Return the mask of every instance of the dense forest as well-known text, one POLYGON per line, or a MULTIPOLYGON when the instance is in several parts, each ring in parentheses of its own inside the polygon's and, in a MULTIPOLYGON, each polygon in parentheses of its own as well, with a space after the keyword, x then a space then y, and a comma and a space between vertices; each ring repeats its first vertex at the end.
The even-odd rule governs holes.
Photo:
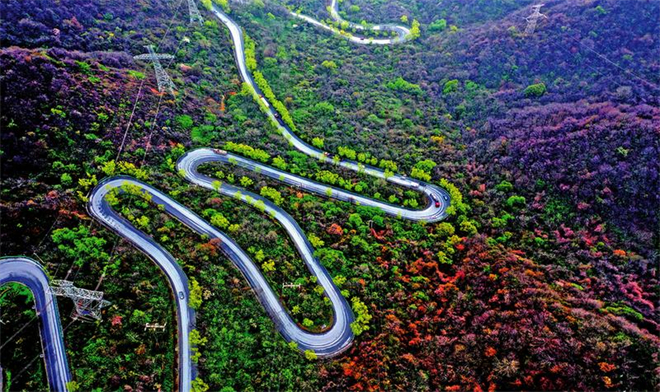
MULTIPOLYGON (((315 254, 364 321, 350 350, 326 361, 303 355, 284 341, 243 277, 215 245, 133 194, 116 199, 116 210, 173 254, 189 277, 197 315, 196 362, 199 381, 193 389, 203 390, 655 390, 660 382, 660 9, 654 0, 548 0, 534 34, 523 34, 532 1, 480 0, 343 0, 338 7, 343 18, 358 23, 420 24, 419 38, 390 46, 358 45, 289 16, 289 9, 329 22, 327 4, 308 0, 255 2, 221 2, 249 36, 256 68, 289 114, 297 135, 309 143, 341 156, 378 165, 443 186, 452 194, 452 213, 443 223, 416 223, 383 215, 382 211, 313 195, 233 166, 206 165, 201 172, 273 199, 299 223, 316 250, 315 254)), ((10 0, 0 3, 1 132, 0 255, 28 255, 43 263, 52 279, 70 279, 79 287, 103 290, 110 303, 98 322, 71 321, 72 301, 58 301, 75 390, 173 390, 177 384, 176 328, 173 295, 162 273, 151 260, 91 218, 85 208, 89 191, 104 177, 124 173, 153 185, 230 235, 255 260, 297 323, 312 332, 324 331, 333 319, 323 292, 309 274, 283 227, 256 208, 192 185, 177 173, 175 162, 184 152, 200 147, 226 148, 289 172, 395 204, 416 208, 424 201, 420 194, 310 158, 294 149, 271 125, 239 80, 228 31, 201 2, 202 26, 190 22, 185 1, 105 2, 10 0), (162 63, 177 88, 174 95, 159 93, 152 65, 132 58, 146 52, 145 44, 176 57, 162 63), (166 324, 163 331, 147 330, 145 323, 166 324)), ((0 287, 0 334, 3 378, 6 390, 45 390, 47 384, 31 293, 20 285, 0 287)))

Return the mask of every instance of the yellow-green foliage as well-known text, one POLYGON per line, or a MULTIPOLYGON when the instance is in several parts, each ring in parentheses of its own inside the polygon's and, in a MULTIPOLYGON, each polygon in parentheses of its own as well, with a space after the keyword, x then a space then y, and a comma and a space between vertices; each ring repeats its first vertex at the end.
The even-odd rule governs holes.
POLYGON ((262 263, 262 268, 264 271, 265 272, 272 272, 276 270, 274 261, 273 260, 269 260, 262 263))
POLYGON ((351 328, 354 334, 358 336, 363 332, 369 329, 369 322, 373 317, 368 313, 368 309, 366 305, 360 301, 359 297, 353 297, 351 301, 352 301, 352 308, 355 314, 355 321, 351 324, 351 328))
POLYGON ((254 41, 248 36, 244 34, 245 59, 247 68, 251 71, 255 71, 257 67, 256 55, 255 54, 256 46, 254 41))
POLYGON ((124 174, 129 175, 135 177, 140 180, 144 180, 148 178, 147 172, 142 169, 138 168, 132 163, 123 161, 119 161, 118 163, 113 160, 104 163, 102 167, 101 166, 101 171, 108 176, 111 176, 117 174, 124 174))
POLYGON ((469 208, 467 204, 463 203, 463 198, 461 193, 459 189, 454 185, 444 178, 440 180, 440 185, 448 191, 450 195, 451 199, 451 205, 447 209, 447 214, 450 215, 463 214, 467 212, 469 208))
POLYGON ((316 353, 312 350, 307 350, 304 352, 305 358, 311 361, 315 360, 318 358, 316 353))
POLYGON ((221 6, 225 12, 230 12, 228 0, 213 0, 213 2, 221 6))
POLYGON ((189 281, 189 290, 190 294, 189 303, 190 307, 196 310, 201 306, 202 302, 202 288, 199 284, 195 279, 191 277, 189 281))
POLYGON ((356 151, 348 147, 339 146, 338 149, 338 154, 347 158, 351 160, 355 160, 357 156, 356 151))
POLYGON ((394 173, 398 170, 397 164, 393 161, 384 159, 381 159, 379 163, 379 167, 384 169, 387 171, 394 173))
POLYGON ((191 382, 191 391, 194 392, 205 392, 209 390, 209 386, 198 376, 191 382))
POLYGON ((207 338, 202 338, 198 330, 193 329, 190 333, 189 337, 191 348, 192 355, 191 358, 194 363, 197 363, 202 354, 199 351, 199 347, 204 346, 207 342, 207 338))
POLYGON ((236 143, 229 141, 225 143, 224 147, 226 150, 236 152, 240 154, 262 162, 268 162, 271 156, 263 150, 252 147, 244 144, 236 143))
POLYGON ((295 132, 296 128, 292 118, 288 110, 283 103, 276 98, 270 86, 263 76, 261 72, 257 71, 253 71, 253 78, 264 95, 265 98, 272 104, 275 109, 281 116, 283 121, 295 132))
POLYGON ((272 188, 265 186, 261 188, 260 193, 261 195, 270 199, 278 206, 282 204, 284 200, 280 192, 273 188, 272 188))
POLYGON ((411 26, 410 33, 410 37, 411 39, 415 39, 420 37, 420 23, 415 19, 414 19, 411 26))
POLYGON ((416 167, 413 167, 411 174, 411 177, 417 178, 424 181, 428 181, 427 182, 431 180, 431 175, 423 170, 416 167))

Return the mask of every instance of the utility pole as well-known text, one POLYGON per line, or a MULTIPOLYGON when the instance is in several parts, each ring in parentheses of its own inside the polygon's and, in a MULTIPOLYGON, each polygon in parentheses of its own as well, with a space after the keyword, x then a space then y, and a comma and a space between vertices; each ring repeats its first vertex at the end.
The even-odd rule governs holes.
POLYGON ((530 35, 534 32, 537 25, 538 19, 542 17, 547 19, 547 16, 541 13, 540 12, 540 8, 545 4, 540 4, 532 6, 532 14, 525 18, 528 22, 525 30, 523 35, 530 35))
POLYGON ((149 53, 136 56, 134 56, 134 60, 144 60, 151 61, 154 67, 156 74, 158 88, 161 93, 166 89, 174 96, 174 85, 172 81, 166 72, 163 68, 160 62, 161 59, 165 60, 169 60, 174 58, 174 56, 167 54, 158 54, 154 52, 153 45, 148 45, 144 47, 146 47, 149 53))
POLYGON ((79 318, 84 320, 92 318, 92 319, 101 320, 101 309, 109 305, 109 301, 103 300, 104 292, 78 288, 74 286, 73 282, 65 280, 52 280, 50 289, 52 294, 58 296, 67 297, 73 300, 75 308, 71 316, 75 319, 79 318))
POLYGON ((197 22, 201 25, 202 25, 204 21, 201 15, 195 2, 195 0, 188 0, 188 5, 190 16, 190 22, 193 23, 197 22))

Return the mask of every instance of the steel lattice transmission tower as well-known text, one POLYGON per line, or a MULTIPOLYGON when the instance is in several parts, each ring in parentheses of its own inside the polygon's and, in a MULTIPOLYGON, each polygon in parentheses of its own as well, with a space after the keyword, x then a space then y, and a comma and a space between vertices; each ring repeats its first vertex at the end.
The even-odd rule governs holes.
POLYGON ((540 4, 532 6, 532 14, 525 18, 528 22, 526 28, 524 32, 525 35, 529 35, 534 32, 537 25, 538 19, 542 17, 547 19, 547 16, 541 13, 540 8, 545 4, 540 4))
POLYGON ((167 54, 158 54, 154 52, 153 45, 148 45, 144 47, 146 47, 149 53, 136 56, 134 56, 134 60, 146 60, 151 61, 154 67, 156 74, 158 88, 161 93, 166 89, 174 96, 174 85, 172 81, 166 72, 163 68, 160 62, 161 59, 165 60, 169 60, 174 58, 174 56, 167 54))
POLYGON ((78 288, 74 286, 73 282, 65 280, 52 280, 50 290, 55 295, 71 298, 74 302, 75 308, 71 317, 85 319, 92 319, 101 320, 101 309, 111 303, 103 299, 104 292, 100 291, 96 291, 78 288))
POLYGON ((197 22, 201 25, 202 25, 204 21, 200 13, 196 4, 195 0, 188 0, 188 5, 190 16, 190 22, 192 23, 197 22))

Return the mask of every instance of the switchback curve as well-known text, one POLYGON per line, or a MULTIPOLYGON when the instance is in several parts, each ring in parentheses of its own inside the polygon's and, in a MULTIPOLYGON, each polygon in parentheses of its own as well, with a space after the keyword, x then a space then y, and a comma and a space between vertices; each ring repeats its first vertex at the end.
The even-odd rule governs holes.
POLYGON ((205 163, 218 162, 225 164, 232 164, 253 171, 289 185, 318 195, 356 204, 378 208, 388 215, 414 221, 420 221, 433 222, 441 220, 446 216, 446 210, 448 206, 449 194, 444 190, 431 184, 415 180, 408 180, 407 187, 423 193, 427 199, 427 204, 425 208, 419 210, 409 209, 376 200, 348 191, 324 184, 277 169, 241 156, 220 150, 205 148, 200 148, 186 153, 177 161, 177 169, 190 182, 208 189, 217 191, 228 196, 233 196, 240 189, 224 183, 218 190, 213 185, 214 179, 199 173, 196 168, 205 163), (435 200, 441 201, 437 208, 435 200))
POLYGON ((338 0, 331 0, 331 4, 328 8, 329 13, 334 20, 340 23, 347 23, 349 27, 358 31, 364 31, 368 30, 388 32, 388 31, 397 33, 395 38, 375 38, 357 37, 347 32, 321 22, 309 16, 292 11, 289 11, 291 15, 313 25, 326 30, 343 37, 354 43, 361 44, 370 44, 385 45, 405 42, 411 38, 410 31, 406 26, 391 24, 379 24, 366 27, 360 24, 344 20, 338 13, 338 0))
POLYGON ((42 266, 31 258, 21 256, 0 258, 0 286, 7 283, 18 283, 27 287, 33 294, 36 312, 41 322, 39 326, 48 381, 51 391, 67 391, 67 382, 71 381, 71 376, 66 355, 56 298, 50 290, 50 281, 42 266))

